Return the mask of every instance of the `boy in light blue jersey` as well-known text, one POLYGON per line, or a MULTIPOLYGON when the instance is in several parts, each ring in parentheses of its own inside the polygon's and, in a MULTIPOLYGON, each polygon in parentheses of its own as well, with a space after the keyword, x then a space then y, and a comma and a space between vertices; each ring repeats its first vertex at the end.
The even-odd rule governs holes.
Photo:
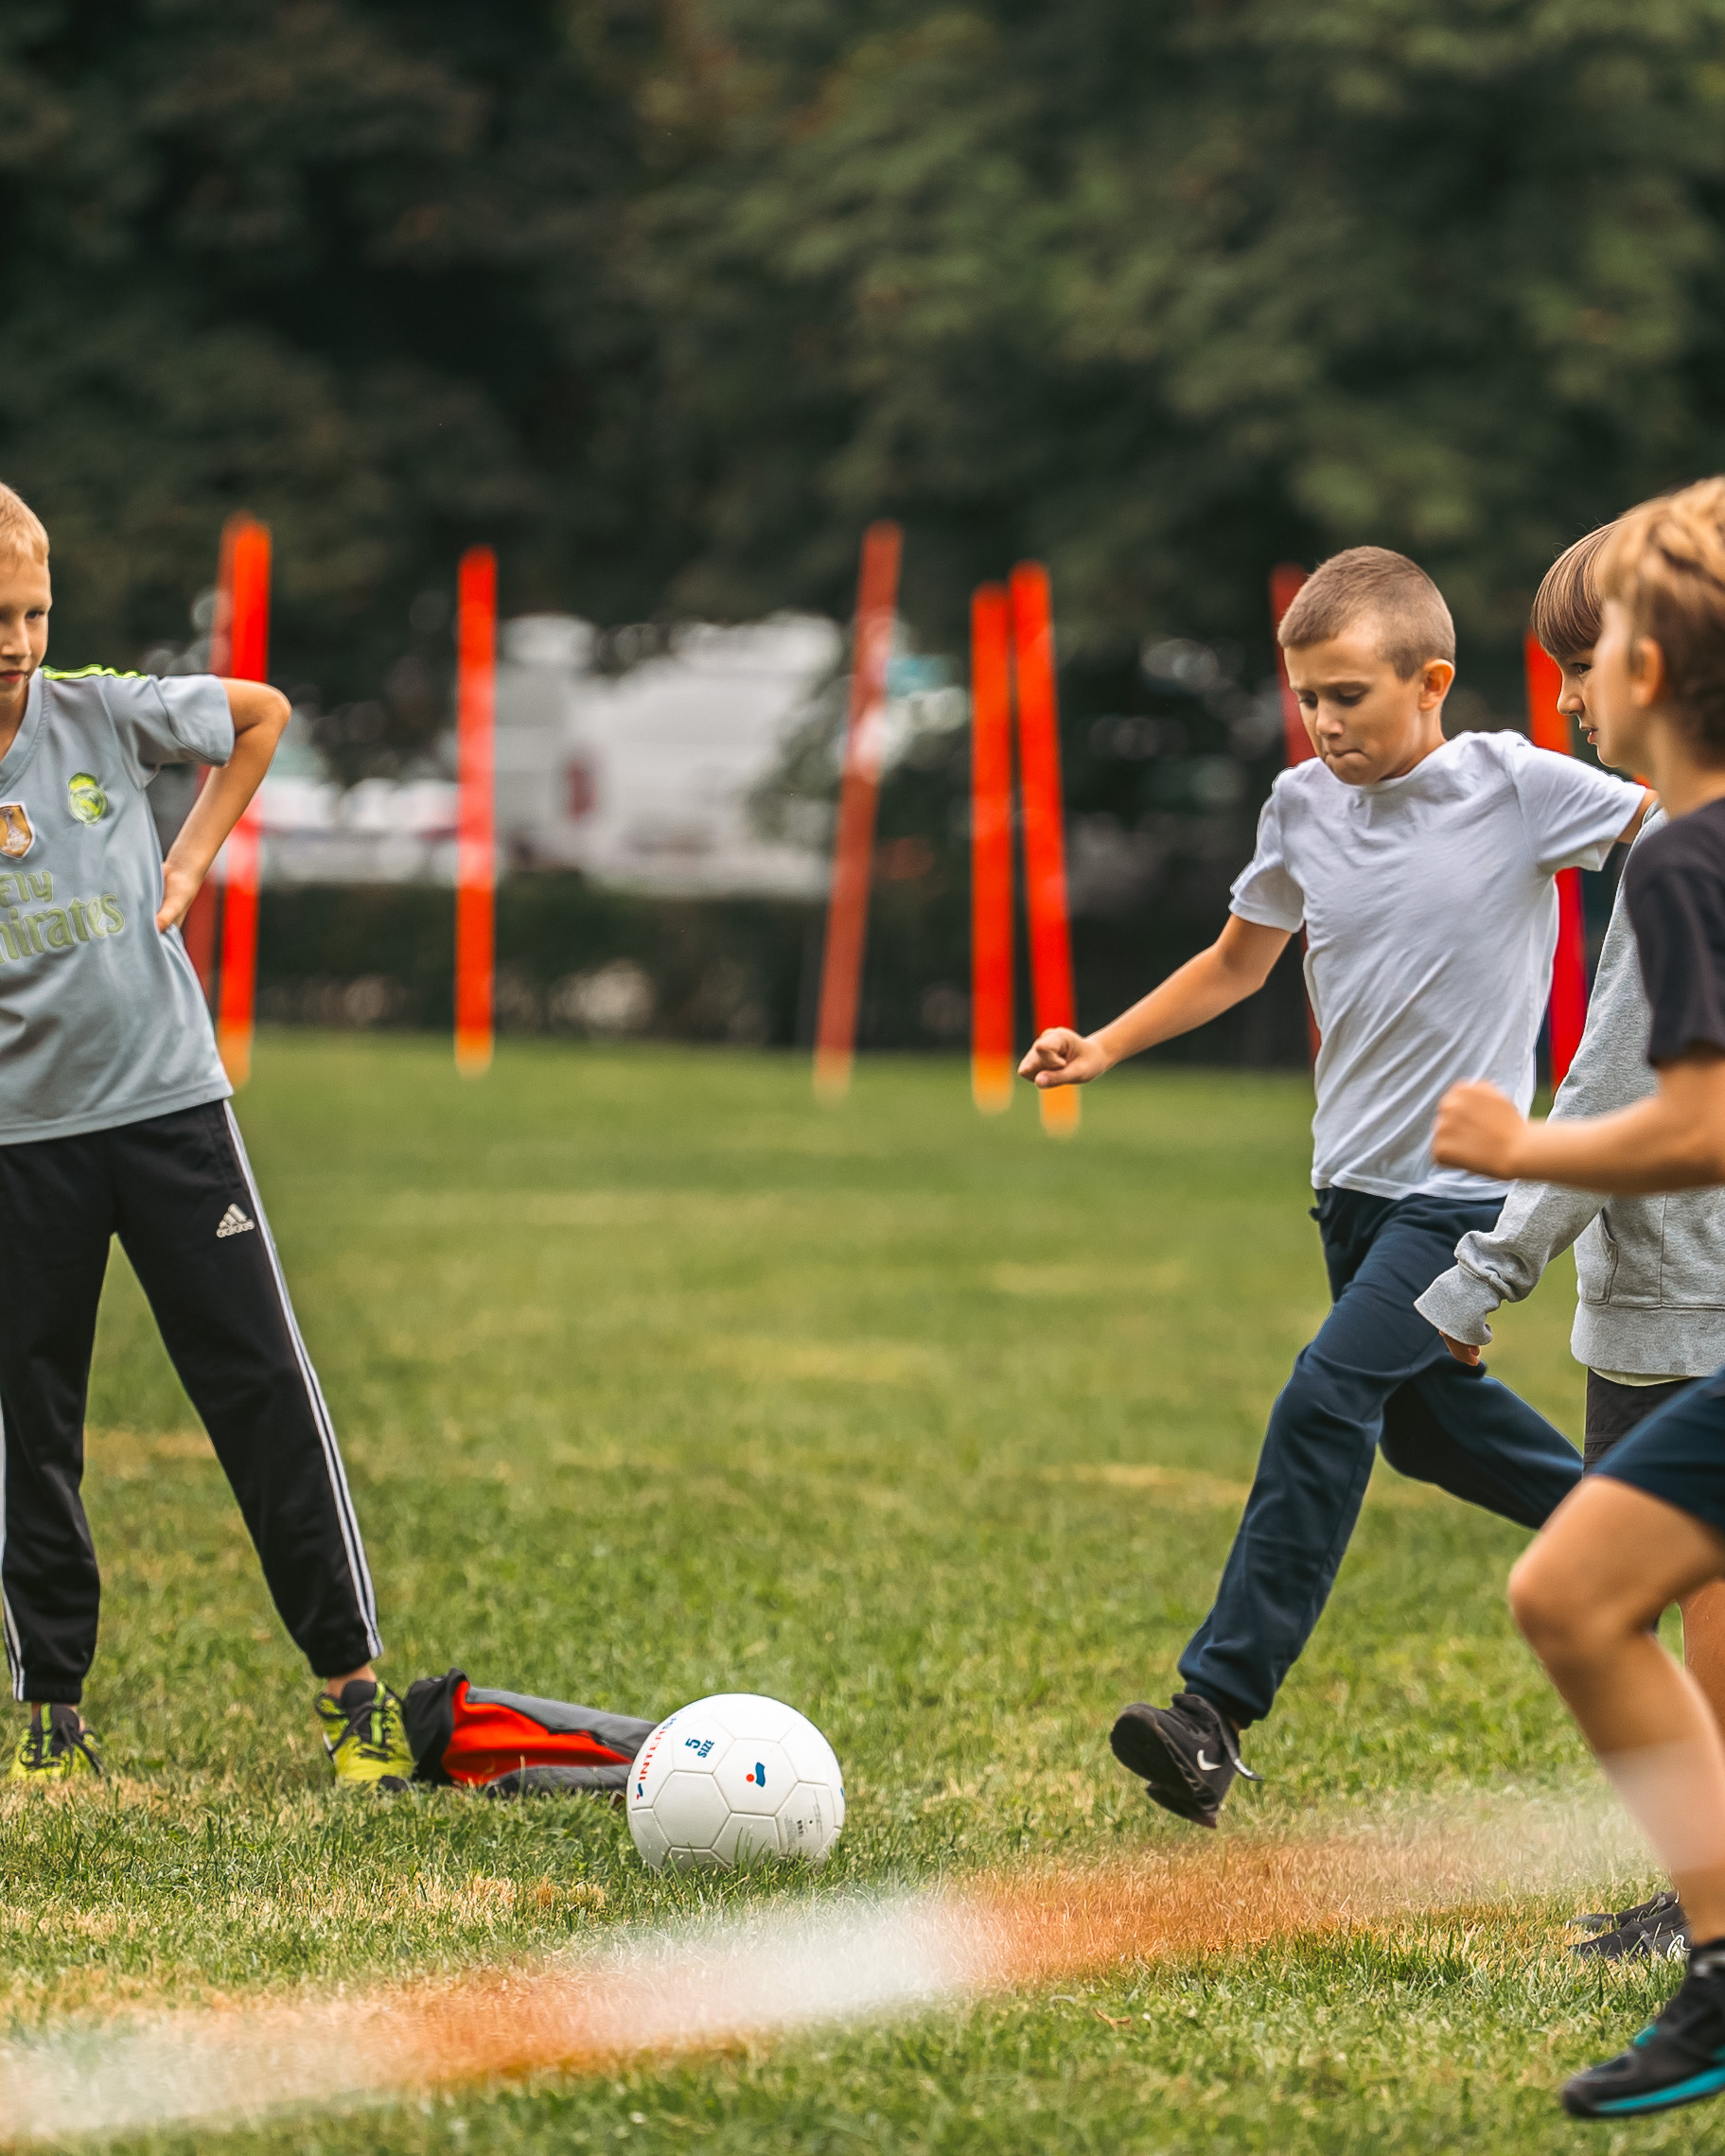
POLYGON ((79 1707, 97 1640, 100 1578, 80 1499, 85 1402, 97 1312, 112 1238, 118 1235, 241 1507, 282 1620, 325 1683, 317 1709, 337 1775, 349 1781, 403 1785, 414 1768, 397 1703, 370 1667, 379 1646, 370 1581, 333 1427, 297 1326, 228 1097, 231 1091, 178 923, 265 773, 289 712, 285 698, 262 683, 45 669, 50 588, 47 533, 16 493, 0 486, 0 1621, 15 1695, 30 1711, 9 1775, 34 1787, 101 1770, 79 1707), (145 792, 160 764, 190 759, 217 768, 164 861, 145 792))

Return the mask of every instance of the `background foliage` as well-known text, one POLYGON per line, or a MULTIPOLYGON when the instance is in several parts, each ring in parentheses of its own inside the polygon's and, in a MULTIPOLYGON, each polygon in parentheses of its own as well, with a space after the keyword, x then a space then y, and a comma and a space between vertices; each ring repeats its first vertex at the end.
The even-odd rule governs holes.
MULTIPOLYGON (((907 530, 905 609, 924 650, 960 651, 969 588, 1028 553, 1051 563, 1060 618, 1086 1016, 1099 1016, 1209 935, 1277 750, 1252 709, 1270 667, 1266 570, 1368 539, 1408 549, 1440 578, 1463 635, 1456 724, 1513 717, 1526 600, 1557 549, 1632 499, 1725 462, 1725 0, 16 0, 0 14, 0 243, 9 304, 0 465, 40 505, 57 538, 59 660, 127 661, 184 641, 224 514, 243 504, 273 521, 279 549, 274 664, 343 774, 396 768, 446 723, 452 562, 466 542, 500 545, 506 609, 570 608, 607 625, 811 606, 845 615, 862 522, 891 514, 907 530), (1209 677, 1145 675, 1142 647, 1191 639, 1216 656, 1209 677)), ((880 885, 863 1038, 926 1043, 965 970, 958 763, 897 776, 883 811, 898 870, 880 885)), ((799 935, 707 928, 782 1040, 795 1031, 799 935)), ((1302 1054, 1295 983, 1223 1047, 1255 1060, 1302 1054)), ((661 1014, 713 997, 695 984, 661 988, 661 1014)), ((310 949, 284 965, 302 985, 334 964, 310 949)))
POLYGON ((1505 665, 1532 581, 1564 540, 1646 489, 1725 463, 1720 390, 1725 244, 1725 7, 1713 0, 1332 0, 1294 10, 1266 0, 1080 0, 939 7, 893 0, 521 0, 502 10, 431 0, 16 0, 0 22, 0 204, 10 328, 0 454, 51 518, 62 552, 62 657, 114 656, 181 631, 224 511, 242 501, 275 522, 282 546, 281 667, 340 701, 390 692, 396 733, 430 724, 411 660, 439 657, 436 608, 408 611, 472 536, 503 543, 511 605, 570 605, 599 619, 846 604, 859 522, 886 511, 907 524, 909 613, 951 645, 971 582, 1030 552, 1052 561, 1069 648, 1170 630, 1261 645, 1265 566, 1367 538, 1410 548, 1442 578, 1485 673, 1505 665))

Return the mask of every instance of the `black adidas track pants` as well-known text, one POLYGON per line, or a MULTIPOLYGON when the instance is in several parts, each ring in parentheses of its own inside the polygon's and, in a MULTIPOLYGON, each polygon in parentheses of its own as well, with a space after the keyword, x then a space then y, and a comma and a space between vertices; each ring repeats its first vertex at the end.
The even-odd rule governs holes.
POLYGON ((147 1296, 171 1358, 234 1489, 283 1622, 320 1677, 344 1674, 379 1651, 372 1589, 333 1427, 297 1326, 237 1124, 226 1102, 215 1102, 87 1134, 0 1147, 0 1422, 4 1510, 0 1514, 0 1612, 16 1698, 77 1703, 97 1645, 100 1576, 80 1497, 86 1397, 97 1307, 112 1238, 116 1233, 147 1296))

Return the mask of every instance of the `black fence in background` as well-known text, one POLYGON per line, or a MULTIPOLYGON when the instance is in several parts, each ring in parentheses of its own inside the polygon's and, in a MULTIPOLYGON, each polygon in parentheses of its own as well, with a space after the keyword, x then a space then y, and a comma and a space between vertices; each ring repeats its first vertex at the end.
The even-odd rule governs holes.
MULTIPOLYGON (((600 889, 577 874, 519 873, 503 878, 498 892, 498 1026, 501 1033, 679 1040, 793 1048, 811 1043, 825 914, 821 905, 754 900, 663 900, 600 889)), ((257 1008, 264 1022, 445 1031, 452 1025, 453 899, 449 889, 419 885, 271 886, 262 894, 257 1008)), ((884 884, 871 917, 859 1033, 864 1049, 961 1050, 969 1042, 967 895, 884 884)), ((1100 1025, 1211 938, 1216 924, 1193 920, 1177 938, 1140 920, 1078 920, 1073 928, 1083 1025, 1100 1025)), ((1297 955, 1292 952, 1259 998, 1158 1055, 1171 1061, 1299 1065, 1307 1055, 1297 955)), ((1029 982, 1020 980, 1019 1033, 1030 1038, 1029 982)))

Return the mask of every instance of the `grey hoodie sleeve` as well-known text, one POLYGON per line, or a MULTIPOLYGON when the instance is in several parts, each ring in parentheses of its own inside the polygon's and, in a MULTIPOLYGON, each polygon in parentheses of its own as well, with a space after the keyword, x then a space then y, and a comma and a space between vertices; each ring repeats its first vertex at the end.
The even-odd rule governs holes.
MULTIPOLYGON (((1605 1204, 1604 1197, 1556 1185, 1518 1183, 1511 1185, 1494 1231, 1465 1236, 1455 1249, 1457 1263, 1416 1300, 1416 1306, 1438 1330, 1461 1341, 1485 1347, 1492 1339, 1489 1317, 1505 1302, 1520 1301, 1532 1291, 1551 1260, 1574 1243, 1605 1204)), ((1552 1117, 1603 1114, 1629 1105, 1654 1091, 1655 1079, 1645 1059, 1650 1021, 1621 880, 1596 973, 1582 1042, 1552 1108, 1552 1117)), ((1657 810, 1650 810, 1641 836, 1664 820, 1657 810)))

